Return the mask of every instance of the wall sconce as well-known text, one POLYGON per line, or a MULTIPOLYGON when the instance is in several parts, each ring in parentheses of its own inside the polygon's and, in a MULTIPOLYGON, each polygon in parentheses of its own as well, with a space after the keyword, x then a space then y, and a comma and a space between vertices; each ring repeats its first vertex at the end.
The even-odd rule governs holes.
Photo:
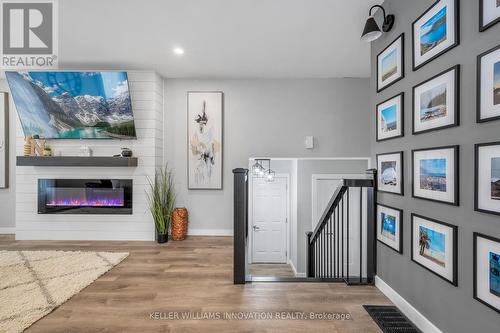
POLYGON ((364 42, 371 42, 377 39, 385 32, 390 31, 394 24, 395 16, 391 14, 386 15, 385 10, 381 5, 375 5, 370 8, 369 13, 369 17, 366 22, 361 38, 364 42), (376 22, 372 14, 372 10, 379 7, 382 11, 384 19, 383 20, 382 31, 376 22))

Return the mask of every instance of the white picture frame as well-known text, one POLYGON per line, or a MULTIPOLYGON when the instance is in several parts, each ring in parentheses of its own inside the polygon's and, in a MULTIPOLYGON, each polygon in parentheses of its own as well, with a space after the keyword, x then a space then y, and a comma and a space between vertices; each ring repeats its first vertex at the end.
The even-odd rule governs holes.
POLYGON ((390 86, 403 78, 404 78, 404 33, 400 35, 382 51, 377 56, 377 92, 379 92, 390 86))
POLYGON ((187 94, 187 100, 188 148, 188 189, 193 190, 221 190, 223 185, 223 92, 219 91, 189 91, 187 94))
POLYGON ((403 253, 403 239, 402 235, 403 225, 403 214, 402 210, 392 207, 381 204, 377 204, 377 240, 395 251, 399 253, 403 253))
POLYGON ((396 152, 380 154, 377 155, 377 167, 378 171, 377 175, 378 191, 381 192, 394 193, 392 194, 404 195, 404 187, 403 164, 403 153, 401 150, 400 152, 396 152))
POLYGON ((402 137, 404 136, 404 93, 401 93, 377 105, 376 112, 376 142, 402 137))
POLYGON ((413 87, 413 109, 412 130, 414 135, 447 128, 454 127, 459 125, 459 97, 460 65, 456 65, 413 87))
POLYGON ((493 214, 500 215, 500 142, 490 142, 490 143, 475 144, 475 189, 474 206, 476 211, 493 214))
POLYGON ((483 53, 478 56, 477 61, 477 122, 480 123, 500 119, 500 44, 498 46, 483 53))
POLYGON ((480 0, 479 13, 480 20, 479 21, 479 30, 484 31, 488 29, 496 24, 500 22, 500 0, 480 0))
POLYGON ((459 205, 459 173, 458 162, 459 146, 450 146, 420 149, 412 150, 412 197, 432 201, 444 203, 457 206, 459 205))
POLYGON ((413 70, 416 70, 445 53, 459 44, 459 0, 438 0, 413 22, 412 27, 412 48, 413 70))
POLYGON ((473 245, 474 251, 473 255, 474 275, 474 280, 473 297, 480 302, 497 312, 500 313, 500 239, 487 235, 474 232, 473 237, 473 245))

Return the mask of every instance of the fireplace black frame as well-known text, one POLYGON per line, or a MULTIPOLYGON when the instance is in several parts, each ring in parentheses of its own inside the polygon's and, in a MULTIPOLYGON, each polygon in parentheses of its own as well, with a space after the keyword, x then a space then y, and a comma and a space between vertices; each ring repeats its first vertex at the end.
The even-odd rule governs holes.
POLYGON ((129 215, 133 214, 132 198, 133 190, 133 181, 128 179, 38 179, 38 214, 102 214, 125 215, 129 215), (79 187, 83 188, 96 186, 99 188, 122 188, 124 191, 124 206, 120 207, 94 206, 84 206, 54 207, 46 205, 47 201, 47 194, 46 189, 49 187, 57 187, 61 188, 70 187, 79 187))

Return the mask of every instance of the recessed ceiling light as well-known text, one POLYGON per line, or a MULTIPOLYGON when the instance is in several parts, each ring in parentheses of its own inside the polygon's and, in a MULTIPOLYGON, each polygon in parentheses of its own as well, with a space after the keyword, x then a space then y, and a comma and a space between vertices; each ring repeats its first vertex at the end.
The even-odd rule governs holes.
POLYGON ((179 55, 183 55, 184 53, 184 49, 183 49, 179 47, 175 47, 173 50, 174 54, 179 55))

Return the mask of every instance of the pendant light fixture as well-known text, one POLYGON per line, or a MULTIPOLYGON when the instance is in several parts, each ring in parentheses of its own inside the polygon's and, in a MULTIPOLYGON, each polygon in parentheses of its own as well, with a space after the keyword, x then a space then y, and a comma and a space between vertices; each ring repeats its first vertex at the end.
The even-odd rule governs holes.
POLYGON ((252 172, 254 177, 262 178, 263 177, 268 182, 273 182, 275 178, 276 173, 271 168, 271 160, 269 159, 255 159, 255 162, 252 167, 252 172), (267 162, 268 166, 268 167, 267 171, 263 166, 264 162, 267 162))

